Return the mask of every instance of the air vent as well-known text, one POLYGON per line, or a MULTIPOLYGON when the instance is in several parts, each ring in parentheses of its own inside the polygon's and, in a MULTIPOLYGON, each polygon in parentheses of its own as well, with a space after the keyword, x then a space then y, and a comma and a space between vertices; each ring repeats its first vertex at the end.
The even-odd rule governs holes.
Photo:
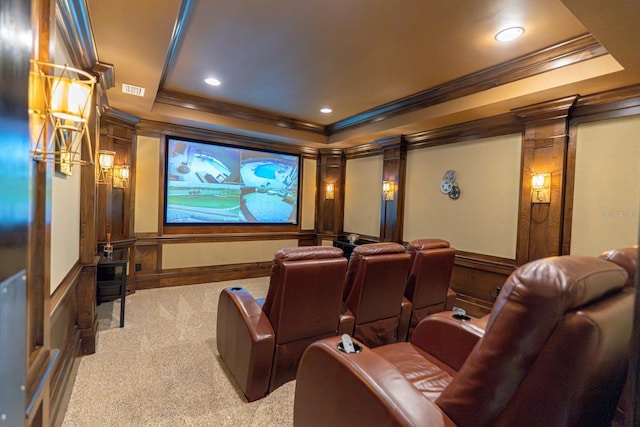
POLYGON ((131 95, 143 97, 145 93, 145 88, 127 84, 123 82, 122 87, 122 92, 126 94, 131 94, 131 95))

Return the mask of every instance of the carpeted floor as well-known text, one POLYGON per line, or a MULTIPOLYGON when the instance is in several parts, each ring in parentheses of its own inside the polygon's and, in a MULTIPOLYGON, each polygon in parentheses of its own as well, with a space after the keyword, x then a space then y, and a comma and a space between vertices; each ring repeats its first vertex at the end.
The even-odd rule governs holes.
POLYGON ((217 352, 215 339, 217 302, 220 290, 228 286, 243 286, 256 298, 267 296, 268 277, 252 279, 138 291, 126 299, 125 328, 119 328, 120 301, 103 304, 98 307, 98 337, 96 354, 82 357, 63 427, 128 426, 292 426, 295 381, 284 385, 265 398, 248 404, 230 376, 217 352))

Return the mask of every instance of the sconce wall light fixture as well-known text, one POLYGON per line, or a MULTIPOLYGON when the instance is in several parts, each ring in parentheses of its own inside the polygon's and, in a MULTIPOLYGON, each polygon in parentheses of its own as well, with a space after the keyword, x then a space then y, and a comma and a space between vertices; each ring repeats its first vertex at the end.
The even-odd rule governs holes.
POLYGON ((388 201, 393 201, 394 199, 394 195, 396 188, 396 183, 392 181, 384 181, 383 184, 382 188, 383 194, 383 200, 388 201))
POLYGON ((99 150, 97 154, 98 162, 96 169, 96 183, 101 184, 112 184, 115 155, 115 151, 103 150, 99 150))
POLYGON ((38 61, 32 61, 32 66, 29 103, 29 111, 32 119, 31 124, 33 135, 32 155, 34 160, 70 166, 76 164, 82 165, 94 164, 94 148, 86 125, 92 109, 92 96, 96 78, 88 73, 71 67, 38 61), (47 121, 52 125, 51 138, 48 138, 45 125, 47 121), (82 148, 83 140, 87 146, 83 157, 82 148))
POLYGON ((325 187, 325 199, 328 200, 333 200, 335 196, 335 188, 333 183, 327 183, 325 187))
POLYGON ((531 198, 531 203, 550 203, 551 173, 532 173, 531 198))
POLYGON ((113 188, 118 188, 122 189, 127 187, 129 179, 130 174, 130 170, 128 165, 115 165, 113 171, 113 188))

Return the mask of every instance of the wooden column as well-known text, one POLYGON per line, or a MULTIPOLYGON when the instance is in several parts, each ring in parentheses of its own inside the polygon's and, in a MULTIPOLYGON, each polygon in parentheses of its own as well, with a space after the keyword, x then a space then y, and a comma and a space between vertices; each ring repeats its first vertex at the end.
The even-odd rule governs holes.
POLYGON ((393 200, 387 200, 383 197, 381 202, 380 237, 380 241, 397 242, 401 242, 403 234, 404 212, 404 204, 406 180, 406 142, 404 138, 399 135, 375 142, 386 145, 383 154, 383 164, 382 183, 379 184, 382 192, 382 186, 385 181, 394 183, 393 200))
POLYGON ((518 229, 518 244, 516 254, 516 260, 518 265, 537 259, 561 254, 562 230, 564 216, 563 205, 568 135, 568 117, 578 96, 572 96, 514 110, 515 115, 523 120, 525 125, 525 132, 523 140, 521 188, 518 229), (534 173, 551 173, 550 203, 531 203, 531 178, 534 173))
POLYGON ((342 150, 337 149, 335 150, 321 150, 318 165, 317 197, 316 228, 319 235, 325 234, 336 235, 343 231, 344 205, 344 192, 346 161, 342 150), (334 185, 334 199, 326 199, 326 184, 330 183, 334 185))

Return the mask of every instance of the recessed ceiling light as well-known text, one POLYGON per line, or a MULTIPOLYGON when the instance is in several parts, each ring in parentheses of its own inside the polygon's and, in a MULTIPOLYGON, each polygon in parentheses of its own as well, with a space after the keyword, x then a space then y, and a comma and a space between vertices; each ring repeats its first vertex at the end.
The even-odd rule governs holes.
POLYGON ((208 84, 214 86, 219 86, 221 83, 218 79, 214 78, 207 78, 203 81, 208 84))
POLYGON ((495 39, 499 41, 506 42, 514 40, 521 36, 524 32, 524 29, 521 27, 511 27, 500 31, 496 34, 495 39))
POLYGON ((324 114, 328 114, 332 112, 333 110, 331 108, 325 107, 320 109, 320 112, 324 114))

